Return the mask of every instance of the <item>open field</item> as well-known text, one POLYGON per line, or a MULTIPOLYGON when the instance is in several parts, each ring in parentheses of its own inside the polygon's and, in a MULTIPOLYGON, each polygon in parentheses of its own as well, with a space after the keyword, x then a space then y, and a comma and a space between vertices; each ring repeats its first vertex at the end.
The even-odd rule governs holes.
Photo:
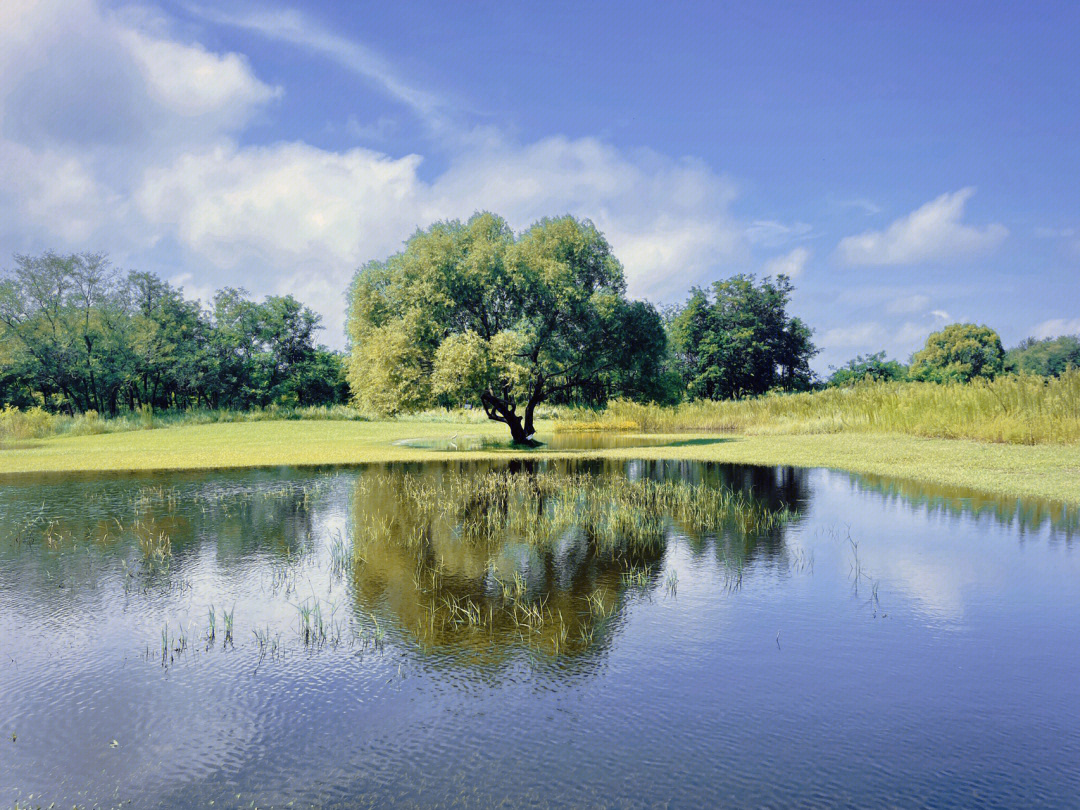
MULTIPOLYGON (((403 439, 448 437, 459 433, 505 438, 506 427, 492 423, 465 423, 388 420, 365 422, 319 421, 275 421, 195 425, 98 435, 65 436, 9 443, 0 452, 0 474, 111 471, 132 471, 330 465, 455 458, 589 456, 615 458, 662 458, 827 468, 896 477, 942 486, 967 488, 987 494, 1044 498, 1080 505, 1080 447, 1073 445, 1023 446, 884 434, 843 433, 786 435, 732 435, 686 432, 670 435, 669 445, 582 451, 527 451, 493 450, 454 452, 424 450, 393 444, 403 439)), ((540 433, 552 432, 555 422, 539 423, 540 433)))

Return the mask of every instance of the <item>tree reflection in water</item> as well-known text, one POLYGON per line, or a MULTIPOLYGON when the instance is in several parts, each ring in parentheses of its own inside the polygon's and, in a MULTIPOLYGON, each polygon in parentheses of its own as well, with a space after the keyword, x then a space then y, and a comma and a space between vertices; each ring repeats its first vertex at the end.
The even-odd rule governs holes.
POLYGON ((802 500, 798 475, 784 476, 783 486, 754 486, 754 480, 724 481, 694 464, 697 474, 689 478, 676 465, 635 463, 618 471, 592 469, 582 465, 533 464, 521 461, 508 465, 416 465, 368 472, 358 478, 353 491, 351 579, 359 614, 370 616, 386 612, 426 650, 483 660, 498 660, 522 646, 547 654, 573 656, 602 645, 630 594, 677 589, 677 582, 665 579, 662 565, 672 540, 685 540, 696 555, 712 548, 736 587, 743 567, 758 553, 776 554, 782 546, 782 528, 798 515, 790 507, 802 500))

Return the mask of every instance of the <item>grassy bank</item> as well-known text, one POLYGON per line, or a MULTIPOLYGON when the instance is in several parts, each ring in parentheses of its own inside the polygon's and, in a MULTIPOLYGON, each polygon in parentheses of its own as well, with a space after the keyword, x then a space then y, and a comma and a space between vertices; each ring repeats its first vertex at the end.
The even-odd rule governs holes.
MULTIPOLYGON (((395 420, 358 422, 297 420, 185 425, 166 429, 79 436, 63 436, 10 443, 0 450, 0 473, 180 470, 290 465, 296 466, 501 457, 589 456, 615 458, 661 458, 829 468, 881 476, 892 476, 939 486, 965 488, 992 495, 1034 497, 1080 505, 1080 445, 1022 446, 927 438, 890 434, 830 433, 794 435, 763 434, 718 436, 714 433, 678 433, 666 445, 589 451, 506 451, 445 452, 425 450, 393 444, 401 439, 446 437, 458 433, 504 438, 506 427, 492 423, 444 423, 395 420)), ((553 430, 557 423, 547 421, 538 425, 541 432, 553 430)))
POLYGON ((752 435, 791 434, 890 433, 933 438, 959 438, 1006 444, 1071 444, 1080 442, 1080 371, 1072 371, 1059 378, 1004 376, 991 382, 977 381, 968 384, 900 383, 878 383, 799 394, 771 395, 747 400, 687 402, 672 408, 615 401, 602 411, 577 411, 559 429, 622 430, 663 433, 680 432, 727 432, 752 435))

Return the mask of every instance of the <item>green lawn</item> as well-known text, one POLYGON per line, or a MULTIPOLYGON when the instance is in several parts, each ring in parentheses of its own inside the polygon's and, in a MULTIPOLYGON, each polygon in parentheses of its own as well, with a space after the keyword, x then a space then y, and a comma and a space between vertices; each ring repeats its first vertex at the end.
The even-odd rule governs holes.
MULTIPOLYGON (((522 454, 506 450, 445 453, 394 445, 399 439, 445 437, 457 434, 505 436, 503 425, 387 420, 372 422, 318 421, 276 421, 210 424, 77 437, 60 437, 26 441, 0 449, 0 473, 164 470, 347 464, 428 459, 528 455, 533 457, 586 455, 615 458, 668 458, 833 468, 852 472, 897 477, 943 487, 967 488, 990 495, 1036 497, 1080 505, 1080 445, 1020 446, 884 434, 740 435, 682 433, 670 436, 671 445, 581 452, 526 451, 522 454)), ((540 433, 551 431, 551 423, 537 425, 540 433)))

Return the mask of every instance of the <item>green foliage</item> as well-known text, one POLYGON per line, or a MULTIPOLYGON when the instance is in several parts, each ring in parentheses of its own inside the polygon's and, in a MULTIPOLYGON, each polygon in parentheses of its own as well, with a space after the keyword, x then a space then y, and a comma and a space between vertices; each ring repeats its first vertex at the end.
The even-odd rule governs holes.
POLYGON ((1016 347, 1007 352, 1005 358, 1005 367, 1007 371, 1051 377, 1060 376, 1068 370, 1080 368, 1080 336, 1061 336, 1053 339, 1038 340, 1029 338, 1016 347))
POLYGON ((800 319, 788 316, 786 310, 793 288, 788 277, 766 278, 757 285, 750 276, 738 275, 713 284, 711 290, 693 289, 687 303, 673 316, 670 327, 676 355, 690 398, 729 399, 762 394, 772 389, 805 390, 811 386, 813 379, 808 360, 817 353, 811 341, 811 331, 800 319))
POLYGON ((829 387, 852 385, 859 382, 870 381, 878 382, 903 381, 908 379, 908 371, 907 367, 895 360, 887 360, 884 351, 876 353, 858 356, 839 368, 835 368, 827 383, 829 387))
POLYGON ((567 217, 541 220, 517 239, 502 218, 482 212, 466 222, 440 222, 413 236, 403 251, 382 262, 369 263, 356 274, 350 297, 349 330, 352 343, 348 377, 360 407, 387 415, 414 411, 433 405, 479 404, 490 419, 506 423, 518 442, 532 434, 535 408, 546 400, 603 402, 612 394, 647 396, 655 387, 666 345, 661 321, 649 304, 627 302, 622 269, 604 238, 590 222, 567 217))
POLYGON ((184 298, 181 291, 149 273, 133 272, 123 275, 113 270, 101 254, 15 256, 15 267, 0 276, 0 403, 26 407, 34 405, 69 414, 92 411, 103 414, 198 407, 242 409, 275 405, 300 407, 344 401, 347 396, 342 357, 314 344, 319 318, 291 296, 269 297, 260 303, 248 300, 242 290, 224 289, 216 295, 210 313, 184 298))
POLYGON ((973 324, 952 324, 930 335, 924 348, 913 356, 910 368, 911 379, 932 382, 967 382, 977 378, 992 379, 1004 370, 1004 352, 999 335, 989 327, 973 324))

